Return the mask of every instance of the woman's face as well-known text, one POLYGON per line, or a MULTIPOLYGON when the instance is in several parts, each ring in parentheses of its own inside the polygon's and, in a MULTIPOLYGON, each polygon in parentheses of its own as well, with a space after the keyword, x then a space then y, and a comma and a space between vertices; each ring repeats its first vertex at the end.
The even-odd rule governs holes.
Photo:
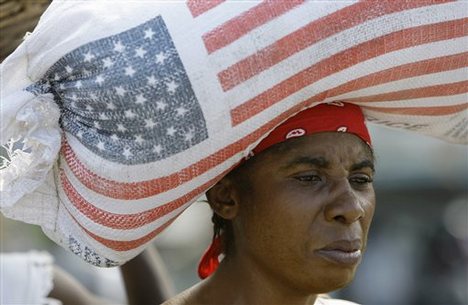
POLYGON ((267 273, 295 289, 299 289, 307 293, 317 293, 328 292, 344 286, 352 280, 366 246, 367 236, 375 207, 375 196, 372 182, 374 170, 372 152, 356 135, 332 132, 312 135, 294 139, 280 144, 283 148, 270 150, 258 155, 254 163, 245 171, 250 183, 249 192, 240 192, 239 209, 237 216, 233 220, 233 226, 235 242, 235 256, 241 256, 259 271, 267 273))

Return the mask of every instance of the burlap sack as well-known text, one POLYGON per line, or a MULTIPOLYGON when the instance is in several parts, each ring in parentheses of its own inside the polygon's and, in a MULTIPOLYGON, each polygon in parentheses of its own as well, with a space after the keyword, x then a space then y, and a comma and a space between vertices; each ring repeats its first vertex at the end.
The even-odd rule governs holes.
POLYGON ((439 1, 186 1, 126 1, 55 1, 44 14, 35 30, 2 65, 2 101, 1 141, 10 156, 1 173, 1 211, 8 217, 40 225, 49 237, 88 262, 100 266, 111 266, 123 263, 141 252, 148 243, 255 146, 271 129, 296 112, 319 103, 345 101, 361 105, 369 122, 405 129, 459 143, 467 143, 467 3, 439 1))

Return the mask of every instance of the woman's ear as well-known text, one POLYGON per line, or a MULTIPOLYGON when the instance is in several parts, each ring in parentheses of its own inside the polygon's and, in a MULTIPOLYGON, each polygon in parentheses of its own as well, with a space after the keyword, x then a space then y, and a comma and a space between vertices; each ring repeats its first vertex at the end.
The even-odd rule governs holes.
POLYGON ((213 211, 221 217, 225 219, 232 220, 237 216, 239 208, 239 197, 231 179, 225 177, 221 180, 209 190, 206 193, 207 200, 211 207, 213 211))

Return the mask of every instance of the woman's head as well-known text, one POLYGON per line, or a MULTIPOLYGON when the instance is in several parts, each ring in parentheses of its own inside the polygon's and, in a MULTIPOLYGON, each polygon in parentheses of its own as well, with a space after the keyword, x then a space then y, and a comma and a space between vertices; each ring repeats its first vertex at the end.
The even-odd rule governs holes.
POLYGON ((264 268, 279 276, 283 276, 292 284, 296 279, 300 285, 325 286, 314 292, 320 293, 341 287, 352 279, 360 258, 359 250, 364 251, 367 239, 367 234, 375 206, 375 197, 372 185, 373 173, 373 157, 367 146, 358 138, 352 135, 336 133, 323 133, 292 140, 284 144, 285 148, 259 155, 255 161, 239 171, 239 176, 233 175, 226 177, 206 194, 215 213, 227 223, 227 259, 255 261, 264 268), (320 274, 315 282, 313 278, 320 274))
POLYGON ((367 236, 375 205, 375 198, 372 184, 374 158, 367 139, 350 133, 321 131, 296 137, 271 145, 234 170, 207 192, 207 198, 214 211, 215 226, 221 227, 227 260, 234 260, 239 264, 249 264, 280 278, 297 288, 316 293, 326 292, 344 286, 352 279, 367 241, 367 236))

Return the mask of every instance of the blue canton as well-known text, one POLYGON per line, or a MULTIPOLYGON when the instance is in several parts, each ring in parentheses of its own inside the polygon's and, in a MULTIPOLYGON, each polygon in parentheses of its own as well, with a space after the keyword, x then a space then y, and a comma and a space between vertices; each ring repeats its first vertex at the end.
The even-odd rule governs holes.
POLYGON ((36 94, 51 92, 62 110, 61 123, 64 130, 78 138, 83 145, 98 155, 110 161, 130 165, 147 163, 163 159, 192 147, 208 138, 208 134, 204 117, 184 67, 161 16, 153 19, 127 31, 86 44, 65 55, 51 67, 41 81, 26 89, 36 94))

